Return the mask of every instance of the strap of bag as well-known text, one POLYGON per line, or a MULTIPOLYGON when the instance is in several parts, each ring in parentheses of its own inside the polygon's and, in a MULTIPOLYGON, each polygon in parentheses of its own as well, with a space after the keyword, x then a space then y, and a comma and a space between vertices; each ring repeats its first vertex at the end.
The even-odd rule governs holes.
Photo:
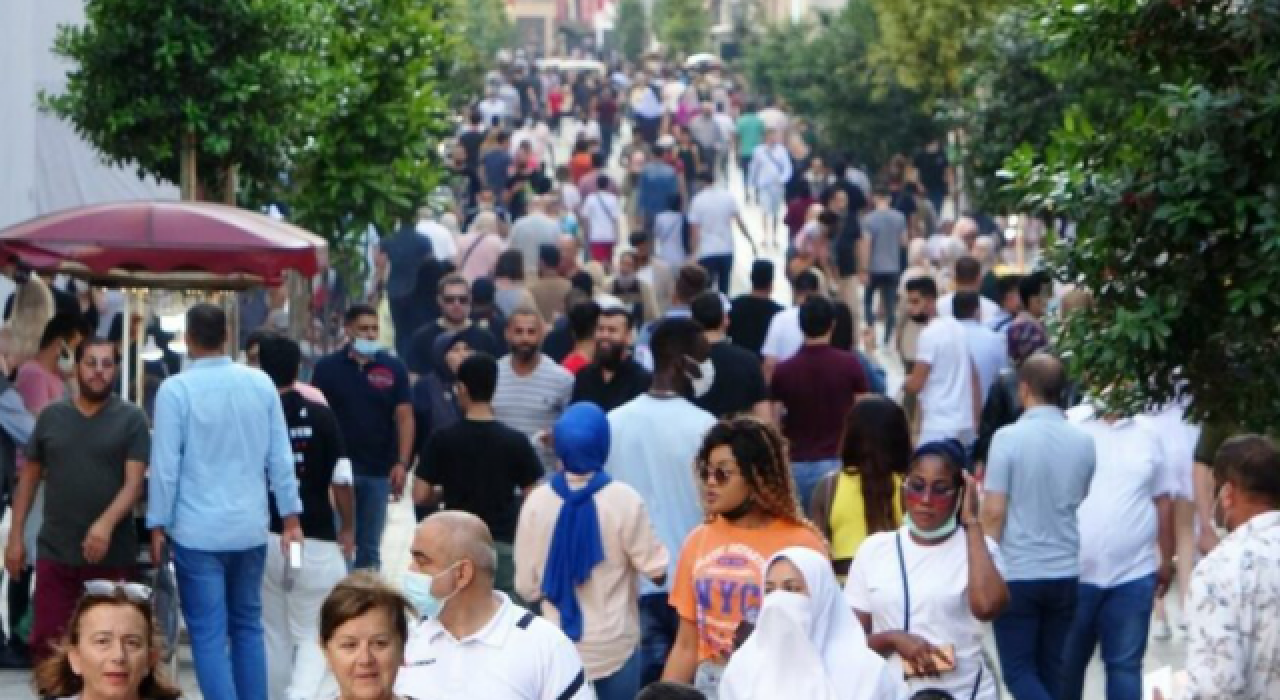
POLYGON ((473 253, 488 234, 477 232, 477 239, 465 252, 459 262, 458 267, 460 269, 464 268, 467 262, 473 253))
POLYGON ((907 574, 905 566, 905 559, 902 546, 900 532, 895 534, 895 541, 900 569, 904 599, 904 617, 903 632, 909 632, 910 628, 910 595, 907 574))

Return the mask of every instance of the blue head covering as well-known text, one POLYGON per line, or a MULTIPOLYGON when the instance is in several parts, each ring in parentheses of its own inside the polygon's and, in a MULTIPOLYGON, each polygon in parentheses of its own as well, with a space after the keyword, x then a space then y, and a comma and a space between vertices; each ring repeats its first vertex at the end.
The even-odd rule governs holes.
POLYGON ((968 470, 969 466, 966 449, 961 442, 953 438, 932 441, 917 447, 912 458, 913 462, 925 456, 936 456, 949 461, 962 470, 968 470))
POLYGON ((612 481, 602 470, 610 449, 610 429, 604 412, 593 403, 581 402, 569 407, 553 427, 555 450, 568 473, 591 476, 586 485, 576 490, 570 488, 565 472, 557 472, 549 479, 549 485, 563 501, 553 534, 541 591, 558 610, 563 631, 573 641, 580 641, 583 630, 582 613, 576 598, 575 588, 587 580, 595 566, 604 559, 603 545, 594 495, 612 481))

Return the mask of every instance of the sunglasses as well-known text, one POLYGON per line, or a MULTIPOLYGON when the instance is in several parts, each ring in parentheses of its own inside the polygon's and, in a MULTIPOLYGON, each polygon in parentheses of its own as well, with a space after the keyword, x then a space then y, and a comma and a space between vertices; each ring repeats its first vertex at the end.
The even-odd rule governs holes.
POLYGON ((442 296, 441 298, 444 304, 465 304, 470 302, 469 296, 462 295, 460 296, 442 296))
POLYGON ((958 489, 955 485, 936 482, 931 484, 923 481, 908 479, 903 484, 903 489, 907 495, 917 497, 923 497, 928 491, 933 497, 944 498, 951 498, 957 493, 958 489))
POLYGON ((704 483, 710 481, 716 485, 722 486, 728 482, 731 477, 739 473, 737 470, 729 470, 722 467, 712 467, 708 465, 700 465, 694 470, 699 480, 704 483))
POLYGON ((118 590, 129 600, 136 603, 146 603, 150 601, 152 594, 152 589, 145 585, 137 583, 118 582, 102 579, 85 581, 84 589, 87 594, 98 596, 113 596, 118 590))

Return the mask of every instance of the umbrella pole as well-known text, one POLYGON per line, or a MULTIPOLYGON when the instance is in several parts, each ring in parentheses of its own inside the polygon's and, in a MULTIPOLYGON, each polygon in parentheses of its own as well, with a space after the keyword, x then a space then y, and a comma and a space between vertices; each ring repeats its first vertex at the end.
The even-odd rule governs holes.
POLYGON ((129 400, 131 372, 130 373, 129 353, 131 342, 131 327, 132 297, 131 290, 125 289, 123 293, 121 351, 122 362, 121 377, 121 397, 125 402, 129 400))
MULTIPOLYGON (((140 313, 142 316, 138 336, 136 340, 137 351, 135 355, 135 386, 136 390, 135 397, 135 404, 145 410, 145 368, 143 354, 147 345, 146 339, 147 335, 148 315, 140 313)), ((138 292, 138 307, 141 313, 145 309, 141 292, 138 292)))

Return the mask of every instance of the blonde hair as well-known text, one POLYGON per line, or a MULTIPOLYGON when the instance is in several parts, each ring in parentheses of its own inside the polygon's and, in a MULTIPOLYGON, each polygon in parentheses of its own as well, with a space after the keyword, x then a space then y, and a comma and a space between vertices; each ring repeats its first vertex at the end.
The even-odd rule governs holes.
POLYGON ((46 326, 55 313, 55 304, 52 292, 46 283, 34 273, 25 284, 19 285, 14 294, 12 314, 7 324, 10 334, 10 356, 15 367, 32 358, 38 352, 41 337, 46 326))
POLYGON ((495 212, 489 211, 483 211, 478 214, 468 230, 468 234, 489 234, 487 233, 499 234, 499 229, 498 218, 495 212))

